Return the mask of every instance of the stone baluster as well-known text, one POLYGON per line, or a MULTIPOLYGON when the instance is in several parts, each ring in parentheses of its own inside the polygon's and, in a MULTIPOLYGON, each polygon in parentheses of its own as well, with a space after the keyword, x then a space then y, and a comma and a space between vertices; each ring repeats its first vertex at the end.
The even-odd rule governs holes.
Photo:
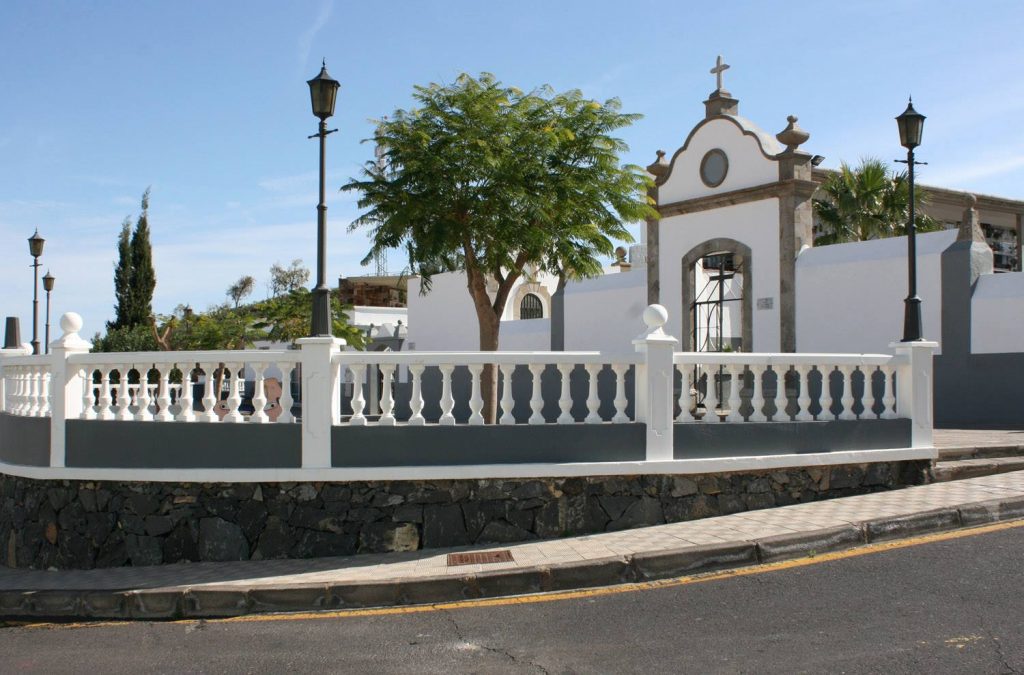
POLYGON ((717 366, 710 366, 706 368, 707 372, 704 403, 705 407, 705 414, 702 420, 705 423, 719 423, 722 421, 718 413, 717 407, 718 403, 718 394, 716 384, 716 376, 719 370, 717 366))
POLYGON ((197 419, 193 409, 193 384, 192 380, 193 370, 192 364, 177 364, 181 375, 181 389, 178 398, 179 411, 175 419, 181 422, 193 422, 197 419))
POLYGON ((678 404, 680 411, 676 421, 686 423, 691 423, 697 421, 692 412, 693 402, 693 396, 691 392, 691 366, 683 364, 676 367, 680 374, 680 391, 678 399, 678 404))
POLYGON ((841 399, 834 396, 830 385, 832 373, 835 371, 836 367, 826 367, 823 369, 819 366, 822 373, 822 390, 820 398, 821 410, 817 419, 827 421, 839 418, 839 414, 832 411, 838 402, 841 406, 841 399))
MULTIPOLYGON (((96 400, 94 396, 93 372, 87 368, 83 368, 78 372, 83 385, 82 408, 80 419, 91 420, 95 420, 98 416, 95 408, 96 400)), ((109 379, 107 390, 109 398, 109 379)))
POLYGON ((136 403, 137 407, 134 419, 137 421, 153 421, 153 416, 150 410, 150 406, 152 402, 148 381, 149 369, 144 367, 138 369, 139 375, 139 382, 136 397, 136 403))
POLYGON ((750 422, 767 422, 767 416, 764 411, 765 405, 765 400, 763 394, 763 380, 765 372, 765 366, 761 365, 751 365, 750 369, 753 387, 750 402, 752 410, 748 420, 750 422))
POLYGON ((86 396, 82 399, 85 406, 84 413, 88 416, 83 419, 97 419, 107 421, 115 418, 114 412, 112 408, 113 400, 110 375, 113 370, 111 366, 99 365, 100 380, 95 413, 92 408, 94 385, 93 379, 94 370, 87 370, 84 377, 86 396))
POLYGON ((559 401, 558 400, 560 413, 556 421, 559 424, 571 424, 576 422, 571 412, 572 405, 571 390, 571 374, 575 367, 575 364, 558 364, 557 366, 561 379, 561 391, 559 401))
POLYGON ((850 366, 843 366, 839 368, 843 378, 843 387, 841 400, 842 410, 838 418, 841 420, 856 420, 857 416, 854 411, 855 398, 853 388, 853 377, 856 367, 850 366))
POLYGON ((51 413, 50 372, 40 372, 40 387, 41 391, 40 396, 40 417, 49 417, 51 413))
POLYGON ((513 413, 514 403, 514 399, 512 391, 512 379, 516 366, 513 364, 503 364, 500 368, 500 372, 503 380, 502 387, 502 393, 500 403, 502 414, 499 419, 499 425, 514 425, 516 422, 513 413))
POLYGON ((214 410, 219 398, 219 392, 215 391, 215 386, 217 378, 216 373, 216 368, 212 364, 202 367, 204 375, 204 390, 202 399, 203 411, 198 418, 205 422, 217 422, 219 418, 214 410))
POLYGON ((229 393, 226 401, 227 413, 222 420, 227 423, 238 423, 245 420, 239 409, 241 402, 241 387, 244 382, 243 363, 231 363, 225 364, 226 374, 229 384, 229 393))
POLYGON ((281 384, 282 392, 278 403, 281 411, 276 421, 279 424, 285 424, 294 423, 294 416, 292 413, 292 409, 294 402, 292 394, 292 377, 294 370, 294 364, 288 363, 279 364, 282 374, 282 380, 281 384))
POLYGON ((129 379, 131 367, 126 365, 120 365, 117 371, 119 380, 117 390, 116 413, 115 418, 119 421, 127 421, 132 419, 132 415, 130 410, 131 400, 131 395, 129 385, 129 379))
POLYGON ((586 364, 585 368, 588 378, 588 397, 586 402, 588 413, 583 422, 589 424, 599 424, 603 422, 599 412, 600 404, 600 400, 598 388, 598 375, 604 366, 597 364, 586 364))
POLYGON ((258 424, 270 423, 270 419, 266 412, 267 400, 265 388, 265 371, 267 367, 267 363, 257 362, 250 364, 254 371, 254 387, 252 403, 254 410, 248 422, 258 424))
POLYGON ((411 388, 410 403, 411 415, 408 421, 408 425, 413 426, 424 426, 426 421, 422 413, 424 403, 422 395, 422 385, 421 378, 426 366, 422 364, 411 364, 408 369, 410 374, 411 382, 411 388))
POLYGON ((454 364, 441 364, 439 367, 442 377, 442 390, 440 404, 442 413, 439 419, 439 425, 455 425, 456 421, 452 411, 454 407, 454 400, 452 389, 451 379, 454 369, 454 364))
POLYGON ((743 365, 729 365, 727 371, 730 376, 730 390, 728 400, 729 412, 726 417, 725 421, 730 423, 743 422, 744 419, 741 413, 741 404, 742 406, 741 392, 744 370, 743 365))
POLYGON ((895 408, 896 400, 894 385, 895 370, 889 367, 882 367, 881 370, 883 377, 883 395, 882 400, 883 410, 880 419, 894 419, 899 418, 895 408))
POLYGON ((12 402, 11 409, 13 414, 17 416, 24 416, 27 410, 26 381, 24 374, 24 368, 20 367, 11 367, 13 383, 12 402))
POLYGON ((483 368, 483 364, 470 364, 468 368, 471 378, 471 391, 469 401, 469 407, 471 412, 468 422, 472 426, 484 425, 484 418, 482 414, 483 402, 481 391, 481 375, 483 368))
POLYGON ((532 379, 532 385, 531 398, 529 404, 532 413, 527 422, 532 425, 545 424, 545 419, 542 413, 544 403, 543 399, 541 383, 541 377, 545 368, 544 364, 531 364, 527 367, 531 373, 532 379))
POLYGON ((392 392, 392 381, 396 366, 393 364, 381 364, 378 366, 382 379, 382 386, 380 402, 380 408, 381 412, 378 424, 382 426, 395 426, 396 419, 393 413, 394 405, 394 400, 392 392))
POLYGON ((791 367, 776 364, 772 364, 771 368, 775 375, 775 411, 771 417, 771 422, 786 422, 790 421, 790 413, 787 413, 785 409, 790 400, 785 394, 785 375, 791 367))
POLYGON ((158 411, 155 417, 156 421, 166 422, 174 419, 170 409, 171 405, 170 376, 172 368, 169 364, 162 367, 159 373, 159 380, 157 402, 158 411))
POLYGON ((349 421, 350 426, 365 426, 367 423, 367 419, 364 414, 365 402, 365 397, 363 391, 363 384, 364 374, 367 368, 365 364, 349 364, 349 369, 352 374, 353 384, 353 395, 351 399, 352 415, 349 421))
MULTIPOLYGON (((799 393, 797 399, 798 411, 795 417, 795 421, 813 421, 814 417, 811 412, 810 407, 812 403, 812 399, 810 393, 810 374, 813 368, 812 366, 801 365, 795 367, 798 378, 799 393)), ((823 381, 823 387, 827 387, 827 376, 823 381)))
POLYGON ((27 416, 34 417, 40 416, 41 406, 40 400, 41 398, 41 388, 37 370, 33 367, 27 367, 26 374, 29 385, 29 406, 27 416))
POLYGON ((616 385, 616 393, 613 403, 615 410, 615 414, 611 421, 614 423, 626 423, 630 421, 626 411, 628 400, 626 395, 625 384, 626 375, 629 367, 628 364, 612 364, 611 368, 614 372, 616 385))

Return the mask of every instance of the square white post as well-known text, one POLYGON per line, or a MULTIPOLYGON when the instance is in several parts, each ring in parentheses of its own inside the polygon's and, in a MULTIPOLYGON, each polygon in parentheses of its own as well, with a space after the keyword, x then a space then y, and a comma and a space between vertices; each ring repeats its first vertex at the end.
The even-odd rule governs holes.
POLYGON ((897 413, 899 417, 912 419, 911 447, 933 447, 933 354, 939 343, 930 341, 893 342, 889 346, 899 355, 904 356, 904 361, 897 369, 897 413))
POLYGON ((329 468, 331 464, 331 427, 340 419, 340 386, 336 368, 332 367, 332 358, 346 342, 342 339, 331 337, 307 337, 295 341, 300 346, 302 370, 301 381, 302 468, 329 468))
POLYGON ((643 319, 648 328, 646 332, 633 341, 636 352, 644 354, 644 363, 636 368, 634 399, 636 420, 646 422, 646 461, 671 461, 674 455, 674 398, 673 393, 674 369, 673 356, 678 340, 662 331, 669 315, 663 306, 654 304, 644 310, 643 319))
POLYGON ((60 323, 63 335, 51 344, 50 386, 51 400, 50 437, 50 467, 64 467, 66 454, 66 420, 79 418, 83 410, 83 394, 86 383, 82 377, 80 368, 68 362, 68 357, 75 354, 87 353, 92 347, 90 343, 81 338, 79 334, 83 324, 81 316, 73 312, 68 312, 61 316, 60 323))

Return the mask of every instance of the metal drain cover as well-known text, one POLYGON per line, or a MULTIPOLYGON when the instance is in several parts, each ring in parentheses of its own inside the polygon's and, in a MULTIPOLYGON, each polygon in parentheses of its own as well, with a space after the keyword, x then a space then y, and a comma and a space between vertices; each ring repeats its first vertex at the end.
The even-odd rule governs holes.
POLYGON ((499 550, 493 551, 458 553, 447 554, 447 565, 452 566, 509 562, 514 562, 513 557, 510 550, 499 550))

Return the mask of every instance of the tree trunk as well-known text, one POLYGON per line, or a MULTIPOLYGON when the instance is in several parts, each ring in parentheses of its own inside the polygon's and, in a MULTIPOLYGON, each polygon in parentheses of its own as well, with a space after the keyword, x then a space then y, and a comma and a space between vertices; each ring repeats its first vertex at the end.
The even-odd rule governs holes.
MULTIPOLYGON (((485 424, 494 424, 497 419, 498 385, 498 377, 499 371, 495 364, 486 364, 481 374, 481 393, 484 405, 482 412, 485 424)), ((490 317, 480 317, 480 351, 498 351, 500 321, 494 316, 493 312, 489 312, 490 317)))

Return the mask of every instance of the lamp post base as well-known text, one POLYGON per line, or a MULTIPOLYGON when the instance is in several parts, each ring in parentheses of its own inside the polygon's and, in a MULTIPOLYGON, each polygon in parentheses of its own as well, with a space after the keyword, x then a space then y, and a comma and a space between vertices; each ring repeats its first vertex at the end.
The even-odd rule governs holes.
POLYGON ((904 333, 902 342, 910 342, 923 340, 922 333, 921 307, 921 299, 915 295, 905 298, 905 305, 904 333))
POLYGON ((313 289, 312 294, 312 310, 311 335, 315 337, 329 337, 333 335, 332 326, 332 319, 330 301, 330 289, 323 287, 318 287, 313 289))

